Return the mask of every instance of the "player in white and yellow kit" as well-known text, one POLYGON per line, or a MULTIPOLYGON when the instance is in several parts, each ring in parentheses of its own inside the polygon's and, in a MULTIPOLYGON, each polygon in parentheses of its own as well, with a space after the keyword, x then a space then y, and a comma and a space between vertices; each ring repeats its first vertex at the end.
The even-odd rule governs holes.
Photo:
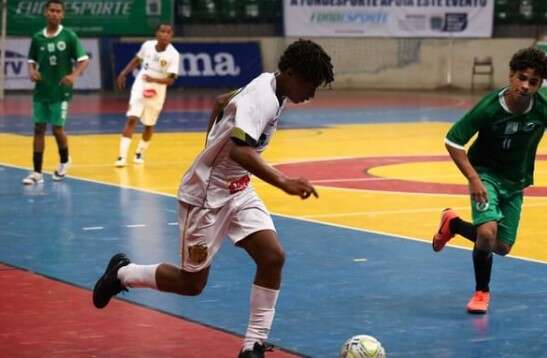
POLYGON ((288 177, 265 162, 259 155, 267 146, 277 127, 278 121, 288 99, 295 103, 303 102, 313 97, 317 88, 333 81, 333 67, 329 57, 320 46, 308 40, 298 40, 287 48, 279 61, 279 73, 263 73, 242 89, 230 95, 219 97, 221 104, 213 111, 205 149, 199 155, 184 176, 178 193, 180 218, 182 267, 164 263, 153 265, 133 265, 123 253, 112 257, 104 274, 97 282, 94 289, 93 300, 96 307, 101 308, 106 306, 112 297, 127 288, 145 287, 186 295, 199 295, 206 285, 211 262, 223 239, 228 236, 234 244, 246 250, 256 264, 257 270, 251 292, 250 319, 239 358, 264 357, 265 345, 272 323, 281 281, 281 275, 285 255, 277 236, 270 214, 250 184, 251 174, 291 195, 296 195, 304 199, 318 194, 306 178, 294 178, 288 177))
POLYGON ((127 163, 127 156, 133 132, 139 118, 144 127, 142 137, 138 145, 133 162, 140 165, 144 163, 144 151, 148 148, 153 132, 154 127, 162 110, 166 95, 166 87, 173 84, 178 74, 180 57, 179 53, 171 44, 173 33, 172 26, 168 24, 159 24, 155 32, 156 39, 144 42, 137 54, 118 75, 117 82, 118 88, 124 89, 126 81, 126 76, 140 65, 141 68, 132 86, 126 123, 120 140, 119 155, 115 165, 123 168, 127 163))

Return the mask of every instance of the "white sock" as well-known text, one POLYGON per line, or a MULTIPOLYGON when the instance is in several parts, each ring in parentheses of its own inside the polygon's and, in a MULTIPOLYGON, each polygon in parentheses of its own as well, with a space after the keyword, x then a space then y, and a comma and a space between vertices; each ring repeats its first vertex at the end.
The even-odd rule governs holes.
POLYGON ((133 288, 148 288, 157 289, 156 278, 156 271, 159 264, 149 265, 139 265, 131 263, 131 264, 121 267, 118 271, 117 275, 121 282, 124 287, 133 288))
POLYGON ((138 146, 136 152, 137 153, 141 153, 141 154, 145 152, 145 150, 149 147, 150 143, 150 141, 145 141, 141 138, 138 144, 138 146))
POLYGON ((122 136, 120 140, 119 151, 119 156, 123 158, 127 158, 127 153, 131 143, 132 139, 127 137, 122 136))
POLYGON ((252 350, 256 342, 262 344, 268 337, 275 313, 275 308, 277 300, 280 291, 259 286, 253 284, 250 299, 250 314, 248 327, 244 339, 242 351, 252 350))

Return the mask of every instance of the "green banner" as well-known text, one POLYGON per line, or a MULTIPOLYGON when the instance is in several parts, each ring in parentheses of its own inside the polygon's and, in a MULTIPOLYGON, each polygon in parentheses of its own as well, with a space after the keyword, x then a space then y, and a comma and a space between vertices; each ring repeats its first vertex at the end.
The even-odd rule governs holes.
MULTIPOLYGON (((538 42, 536 46, 547 54, 547 42, 538 42)), ((544 80, 543 85, 540 91, 546 96, 547 96, 547 80, 544 80)))
MULTIPOLYGON (((97 0, 66 0, 65 5, 65 17, 62 23, 77 32, 78 35, 83 37, 114 36, 151 36, 154 32, 154 28, 160 23, 172 23, 173 17, 173 0, 125 0, 119 1, 97 0)), ((8 5, 8 35, 17 36, 29 36, 45 27, 44 6, 46 1, 41 0, 9 0, 8 5)))

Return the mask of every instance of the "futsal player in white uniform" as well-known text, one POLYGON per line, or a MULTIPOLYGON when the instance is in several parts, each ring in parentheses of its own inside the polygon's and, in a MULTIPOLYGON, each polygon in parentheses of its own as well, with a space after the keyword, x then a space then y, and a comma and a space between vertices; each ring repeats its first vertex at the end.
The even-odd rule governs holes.
POLYGON ((144 42, 136 55, 119 74, 117 78, 117 86, 121 89, 125 88, 126 76, 140 65, 140 69, 132 86, 127 114, 127 120, 120 140, 118 160, 114 163, 116 167, 124 167, 127 163, 127 155, 132 139, 133 132, 139 119, 144 127, 142 137, 139 141, 133 161, 136 164, 144 164, 144 152, 149 146, 154 127, 162 110, 166 95, 166 88, 174 83, 179 71, 180 54, 171 44, 173 33, 172 26, 168 24, 160 24, 156 29, 155 35, 156 39, 144 42))
POLYGON ((165 263, 150 265, 138 265, 131 263, 125 254, 120 253, 112 257, 103 276, 96 283, 93 295, 94 304, 98 308, 105 308, 112 296, 128 288, 144 287, 186 295, 199 295, 206 285, 211 263, 224 238, 228 237, 235 245, 244 249, 255 262, 257 269, 251 291, 249 323, 239 356, 243 358, 263 357, 268 347, 265 343, 273 321, 281 280, 281 275, 285 255, 277 236, 270 214, 250 183, 252 174, 291 195, 296 195, 304 199, 318 194, 306 178, 291 178, 266 163, 259 154, 269 145, 287 100, 298 103, 311 99, 319 86, 326 85, 333 81, 333 67, 329 57, 320 46, 311 41, 299 40, 289 46, 280 59, 278 73, 263 73, 243 88, 233 93, 220 97, 212 115, 205 147, 183 177, 178 193, 181 236, 181 267, 165 263))

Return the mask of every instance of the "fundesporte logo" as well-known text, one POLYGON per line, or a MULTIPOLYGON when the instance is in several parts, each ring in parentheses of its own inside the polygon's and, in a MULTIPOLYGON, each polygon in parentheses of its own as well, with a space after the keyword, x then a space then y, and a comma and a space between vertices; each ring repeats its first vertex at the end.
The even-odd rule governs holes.
POLYGON ((352 11, 347 12, 341 11, 316 11, 311 14, 310 22, 320 24, 358 24, 362 25, 371 24, 383 24, 387 23, 389 14, 383 11, 370 11, 372 12, 352 11))

